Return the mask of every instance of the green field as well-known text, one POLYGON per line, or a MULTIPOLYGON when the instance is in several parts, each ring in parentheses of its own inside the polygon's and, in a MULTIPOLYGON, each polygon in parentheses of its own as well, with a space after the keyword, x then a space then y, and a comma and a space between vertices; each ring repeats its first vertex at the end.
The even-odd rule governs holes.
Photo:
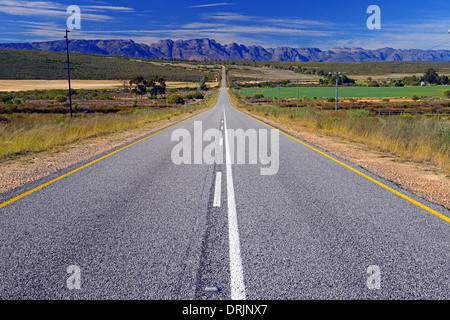
MULTIPOLYGON (((353 86, 349 87, 339 87, 339 98, 384 98, 411 97, 416 96, 421 97, 423 96, 445 98, 444 93, 446 90, 450 90, 450 86, 435 86, 413 87, 366 87, 353 86)), ((299 98, 305 97, 310 98, 316 97, 319 98, 331 98, 335 97, 335 87, 299 87, 299 98)), ((240 90, 241 94, 247 97, 253 96, 258 93, 264 95, 264 97, 278 98, 278 88, 245 88, 240 90)), ((284 88, 280 88, 280 98, 297 98, 297 87, 286 87, 284 88)))

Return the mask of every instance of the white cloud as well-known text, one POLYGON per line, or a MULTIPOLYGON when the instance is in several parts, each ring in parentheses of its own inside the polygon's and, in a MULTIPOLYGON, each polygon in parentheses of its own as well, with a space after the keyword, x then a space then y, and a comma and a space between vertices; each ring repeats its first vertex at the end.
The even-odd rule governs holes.
POLYGON ((433 50, 450 50, 450 45, 444 41, 449 37, 443 37, 438 34, 430 35, 432 34, 416 33, 412 36, 407 37, 403 34, 385 32, 384 34, 364 35, 356 35, 352 38, 345 38, 339 37, 339 39, 334 39, 323 41, 317 41, 317 46, 323 49, 330 49, 334 47, 361 47, 365 49, 378 49, 388 47, 396 49, 410 49, 433 50))
POLYGON ((211 23, 207 23, 193 22, 195 23, 190 23, 182 26, 182 28, 190 29, 209 28, 218 28, 226 26, 226 24, 211 23))
POLYGON ((219 13, 207 14, 201 15, 206 19, 215 19, 219 20, 238 21, 254 21, 255 17, 243 15, 239 13, 225 12, 217 12, 219 13))
MULTIPOLYGON (((25 16, 29 17, 33 16, 44 17, 60 17, 64 19, 68 16, 67 11, 67 6, 60 3, 54 2, 38 2, 15 0, 0 0, 0 12, 12 15, 19 16, 25 16)), ((106 15, 95 14, 85 13, 82 12, 82 19, 88 21, 104 21, 112 19, 112 18, 106 15)), ((103 8, 104 9, 108 8, 105 5, 103 8)), ((115 7, 118 8, 123 8, 121 7, 115 7)))
POLYGON ((0 12, 1 12, 13 15, 28 16, 32 16, 36 15, 41 16, 51 16, 60 15, 65 12, 65 8, 60 5, 56 3, 48 2, 36 2, 36 3, 25 1, 0 1, 0 12))
POLYGON ((213 3, 209 4, 197 5, 189 6, 189 8, 201 8, 210 7, 225 6, 234 5, 234 3, 220 2, 222 3, 213 3))
POLYGON ((128 12, 132 12, 136 11, 132 8, 128 7, 109 6, 81 6, 81 8, 85 11, 111 11, 128 12))

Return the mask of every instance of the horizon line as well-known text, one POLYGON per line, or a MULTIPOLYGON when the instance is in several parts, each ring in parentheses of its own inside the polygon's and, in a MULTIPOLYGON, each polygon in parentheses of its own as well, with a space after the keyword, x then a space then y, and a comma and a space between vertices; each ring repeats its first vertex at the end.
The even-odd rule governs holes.
MULTIPOLYGON (((367 51, 374 51, 384 49, 401 50, 405 51, 410 50, 415 50, 427 52, 428 51, 450 51, 449 49, 437 49, 402 48, 395 48, 387 46, 374 49, 368 49, 361 47, 357 46, 353 47, 344 46, 340 47, 334 47, 330 49, 322 49, 319 47, 304 47, 298 46, 298 47, 286 45, 287 46, 269 47, 258 45, 246 45, 241 43, 233 42, 224 44, 215 40, 211 38, 202 38, 180 39, 174 39, 168 38, 160 39, 156 42, 147 43, 141 42, 137 42, 131 38, 127 39, 123 38, 93 39, 79 39, 75 38, 70 41, 131 41, 137 44, 151 46, 149 45, 156 44, 162 41, 171 41, 175 42, 180 41, 207 40, 212 41, 223 46, 235 44, 239 46, 252 47, 260 47, 266 49, 290 48, 295 49, 318 49, 322 51, 333 51, 333 49, 361 49, 367 51)), ((51 42, 66 41, 64 40, 37 40, 39 41, 5 42, 0 41, 0 45, 11 44, 22 44, 45 43, 51 42)))

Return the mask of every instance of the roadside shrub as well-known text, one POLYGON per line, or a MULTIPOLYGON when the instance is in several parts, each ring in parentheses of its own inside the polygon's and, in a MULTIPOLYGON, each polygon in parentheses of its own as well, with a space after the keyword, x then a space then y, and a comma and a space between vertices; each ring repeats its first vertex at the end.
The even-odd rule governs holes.
POLYGON ((412 115, 408 113, 405 113, 400 116, 402 119, 407 119, 412 120, 416 118, 412 115))
POLYGON ((180 104, 184 104, 184 99, 178 94, 174 94, 172 95, 167 98, 167 102, 170 103, 180 104))
POLYGON ((4 94, 0 96, 0 101, 4 102, 5 104, 8 101, 12 100, 14 97, 13 95, 9 94, 4 94))
POLYGON ((57 96, 53 99, 57 102, 62 102, 60 103, 67 101, 67 98, 65 96, 59 95, 57 96))
POLYGON ((3 123, 1 122, 5 123, 9 123, 10 121, 10 119, 6 118, 8 117, 2 116, 0 114, 0 123, 3 123))
POLYGON ((371 113, 369 111, 362 109, 360 109, 349 113, 349 117, 352 118, 360 118, 367 117, 371 116, 371 113))
POLYGON ((445 92, 444 90, 444 95, 448 98, 450 98, 450 90, 446 90, 445 92))
POLYGON ((204 99, 204 97, 202 93, 200 92, 196 92, 192 94, 193 98, 196 99, 204 99))

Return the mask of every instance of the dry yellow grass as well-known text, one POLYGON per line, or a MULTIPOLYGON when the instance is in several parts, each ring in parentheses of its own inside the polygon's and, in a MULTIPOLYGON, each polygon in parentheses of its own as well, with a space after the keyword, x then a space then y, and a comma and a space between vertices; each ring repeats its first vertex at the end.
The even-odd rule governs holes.
POLYGON ((311 107, 301 108, 282 108, 266 105, 252 105, 246 102, 234 92, 230 91, 233 104, 249 112, 302 131, 316 132, 344 138, 350 141, 367 145, 367 147, 385 152, 421 163, 427 163, 438 168, 450 176, 450 120, 446 117, 429 117, 406 115, 402 116, 385 118, 372 116, 365 110, 342 111, 326 110, 315 110, 311 107))
POLYGON ((214 105, 218 97, 218 90, 214 89, 201 103, 189 105, 178 105, 177 107, 157 109, 149 108, 137 109, 131 113, 100 114, 92 115, 80 114, 73 118, 68 115, 58 114, 21 114, 15 117, 10 125, 0 125, 0 162, 9 159, 26 154, 49 150, 56 146, 61 146, 90 138, 138 129, 144 129, 152 122, 179 117, 214 105))
POLYGON ((414 75, 418 77, 423 76, 423 73, 409 74, 411 73, 389 73, 391 74, 377 75, 348 75, 353 79, 362 81, 366 81, 368 77, 370 77, 374 80, 380 81, 384 80, 397 79, 401 79, 404 77, 409 77, 413 75, 414 75))
MULTIPOLYGON (((0 80, 0 92, 26 91, 35 90, 45 90, 64 89, 68 89, 68 84, 67 80, 0 80)), ((123 88, 122 80, 71 80, 71 87, 74 89, 119 89, 123 88)), ((167 88, 169 89, 189 87, 192 88, 198 87, 198 83, 194 82, 166 82, 167 88)), ((207 87, 214 87, 218 85, 218 82, 207 82, 207 87)))
MULTIPOLYGON (((67 80, 0 80, 0 91, 5 91, 9 92, 14 91, 45 90, 62 89, 68 89, 68 84, 67 80)), ((71 80, 71 87, 74 89, 107 89, 122 88, 122 82, 118 80, 71 80)))
MULTIPOLYGON (((195 88, 199 86, 200 85, 196 82, 166 82, 166 85, 168 89, 181 88, 189 87, 190 88, 195 88)), ((217 86, 218 86, 219 82, 206 82, 206 85, 210 88, 217 86)))

